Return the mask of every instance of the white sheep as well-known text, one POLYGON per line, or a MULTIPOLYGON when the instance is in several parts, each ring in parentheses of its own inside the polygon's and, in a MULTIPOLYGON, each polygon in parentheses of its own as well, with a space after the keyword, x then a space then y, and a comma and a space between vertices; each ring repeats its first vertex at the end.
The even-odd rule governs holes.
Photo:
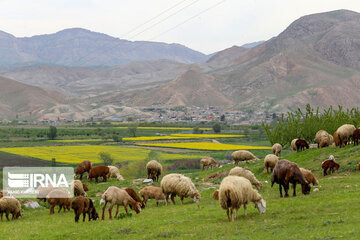
POLYGON ((77 196, 87 196, 86 192, 84 191, 87 189, 84 189, 84 184, 79 180, 74 180, 72 183, 72 187, 75 198, 77 196))
POLYGON ((340 143, 340 147, 344 147, 344 143, 346 145, 348 142, 350 137, 352 137, 353 133, 356 129, 354 125, 348 124, 344 124, 338 128, 336 132, 337 132, 340 143))
POLYGON ((136 202, 125 190, 114 186, 110 186, 103 194, 102 197, 105 203, 102 209, 102 220, 104 220, 104 214, 106 207, 107 203, 110 202, 110 206, 108 210, 109 214, 109 218, 111 221, 112 217, 112 209, 114 205, 117 205, 116 214, 115 213, 115 218, 117 217, 119 208, 119 205, 123 205, 126 213, 128 212, 127 206, 129 203, 132 207, 136 212, 136 213, 140 213, 141 211, 141 203, 136 202))
POLYGON ((174 198, 177 194, 180 198, 181 202, 182 205, 183 203, 183 198, 186 197, 192 197, 195 202, 199 202, 201 198, 201 197, 195 186, 192 182, 191 179, 181 174, 172 173, 165 176, 163 178, 160 184, 163 192, 165 195, 166 205, 168 205, 168 200, 170 195, 171 197, 171 201, 175 204, 174 198))
POLYGON ((316 133, 315 138, 315 142, 317 143, 318 147, 326 147, 332 145, 333 137, 324 130, 320 130, 316 133))
POLYGON ((259 158, 258 158, 250 152, 246 150, 239 150, 234 152, 233 152, 231 156, 233 157, 231 158, 235 161, 235 165, 238 165, 238 162, 241 161, 245 161, 247 163, 248 161, 255 160, 259 160, 259 158))
POLYGON ((147 174, 148 179, 153 179, 151 180, 159 182, 159 177, 162 173, 162 165, 158 162, 155 160, 151 160, 146 164, 147 174))
POLYGON ((281 144, 277 143, 276 143, 272 146, 272 150, 273 152, 276 156, 280 156, 282 149, 282 148, 281 144))
POLYGON ((156 201, 156 206, 158 206, 158 201, 161 200, 165 200, 165 196, 161 188, 159 187, 151 186, 147 186, 145 187, 139 191, 139 194, 143 197, 143 201, 145 205, 149 199, 155 199, 156 201))
POLYGON ((291 147, 293 151, 297 151, 296 142, 298 139, 299 138, 296 138, 292 140, 291 143, 291 147))
POLYGON ((243 177, 233 176, 226 176, 222 181, 220 185, 219 192, 219 201, 222 208, 227 211, 228 221, 234 221, 233 212, 235 208, 236 214, 236 219, 238 216, 238 210, 243 204, 244 210, 244 215, 247 216, 247 207, 246 205, 250 202, 254 202, 256 207, 261 214, 265 213, 266 209, 266 202, 263 200, 261 195, 254 189, 253 189, 251 184, 249 180, 243 177))
POLYGON ((272 154, 267 154, 269 155, 266 155, 264 159, 264 163, 267 173, 269 173, 269 167, 271 171, 272 172, 275 166, 278 161, 278 157, 276 155, 272 154))
POLYGON ((260 190, 262 187, 262 183, 256 179, 255 175, 249 170, 241 167, 235 167, 231 169, 229 173, 229 176, 236 176, 243 177, 247 179, 255 186, 260 190))
POLYGON ((213 158, 208 156, 206 157, 205 157, 200 160, 200 164, 202 165, 202 170, 206 169, 205 168, 205 167, 210 168, 208 167, 212 168, 215 164, 218 167, 220 167, 220 164, 213 158))
POLYGON ((115 178, 120 181, 124 180, 123 176, 121 174, 120 176, 119 169, 117 167, 113 166, 108 166, 109 170, 109 174, 108 174, 107 178, 115 178))
POLYGON ((9 215, 11 212, 12 216, 12 220, 17 219, 21 216, 21 207, 20 202, 16 199, 12 197, 5 196, 0 199, 0 213, 1 221, 3 221, 3 213, 5 213, 7 219, 9 222, 9 215))

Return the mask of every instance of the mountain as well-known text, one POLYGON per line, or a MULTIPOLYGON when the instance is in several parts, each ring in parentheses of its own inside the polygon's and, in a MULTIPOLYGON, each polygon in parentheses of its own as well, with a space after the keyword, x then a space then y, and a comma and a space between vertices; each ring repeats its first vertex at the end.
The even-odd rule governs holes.
POLYGON ((159 42, 139 41, 130 41, 112 37, 108 35, 79 28, 73 28, 64 30, 51 34, 39 35, 31 37, 17 38, 10 34, 4 32, 0 32, 0 67, 5 68, 15 68, 23 66, 44 65, 78 66, 113 66, 134 61, 145 61, 165 59, 185 63, 201 62, 206 61, 208 57, 201 53, 188 48, 179 44, 168 44, 159 42))
POLYGON ((258 41, 256 42, 248 43, 241 45, 241 47, 246 48, 252 48, 257 46, 265 42, 266 41, 258 41))

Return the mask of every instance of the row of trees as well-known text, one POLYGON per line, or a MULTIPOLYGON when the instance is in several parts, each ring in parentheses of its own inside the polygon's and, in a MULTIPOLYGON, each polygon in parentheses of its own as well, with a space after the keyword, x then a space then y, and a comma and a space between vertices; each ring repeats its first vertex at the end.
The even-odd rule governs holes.
POLYGON ((336 110, 332 106, 320 113, 319 108, 315 109, 311 108, 310 104, 308 104, 304 112, 299 109, 294 112, 290 112, 279 117, 275 123, 271 125, 263 125, 269 140, 272 144, 279 143, 285 147, 289 146, 293 138, 300 138, 304 139, 308 142, 313 142, 317 131, 320 130, 324 130, 331 134, 335 132, 337 128, 344 124, 352 124, 359 127, 360 121, 360 113, 358 109, 354 108, 345 110, 340 105, 336 110))

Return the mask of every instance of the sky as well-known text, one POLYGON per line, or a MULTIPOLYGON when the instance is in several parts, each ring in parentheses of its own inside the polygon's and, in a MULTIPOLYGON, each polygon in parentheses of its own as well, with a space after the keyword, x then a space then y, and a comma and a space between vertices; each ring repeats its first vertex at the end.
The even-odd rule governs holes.
POLYGON ((79 27, 133 41, 156 41, 170 43, 179 43, 198 51, 208 54, 233 46, 263 40, 267 40, 279 34, 290 24, 295 20, 304 15, 341 9, 345 9, 360 12, 360 0, 354 0, 222 0, 75 0, 0 0, 0 29, 17 37, 29 37, 35 35, 54 33, 67 28, 79 27))

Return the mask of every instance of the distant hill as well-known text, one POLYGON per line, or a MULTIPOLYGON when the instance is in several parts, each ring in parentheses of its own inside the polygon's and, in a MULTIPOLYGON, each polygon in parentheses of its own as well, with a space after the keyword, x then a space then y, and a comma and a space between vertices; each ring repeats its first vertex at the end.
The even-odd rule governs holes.
POLYGON ((248 43, 241 45, 241 47, 246 48, 252 48, 257 46, 265 42, 266 41, 258 41, 256 42, 248 43))
POLYGON ((198 52, 179 44, 170 44, 158 42, 136 41, 130 41, 112 37, 108 35, 79 28, 72 28, 63 30, 53 34, 38 35, 31 37, 17 38, 10 34, 0 31, 0 67, 5 68, 15 68, 23 66, 44 65, 79 66, 113 66, 128 62, 137 61, 144 61, 166 59, 183 63, 190 63, 206 61, 208 57, 204 54, 198 52))

